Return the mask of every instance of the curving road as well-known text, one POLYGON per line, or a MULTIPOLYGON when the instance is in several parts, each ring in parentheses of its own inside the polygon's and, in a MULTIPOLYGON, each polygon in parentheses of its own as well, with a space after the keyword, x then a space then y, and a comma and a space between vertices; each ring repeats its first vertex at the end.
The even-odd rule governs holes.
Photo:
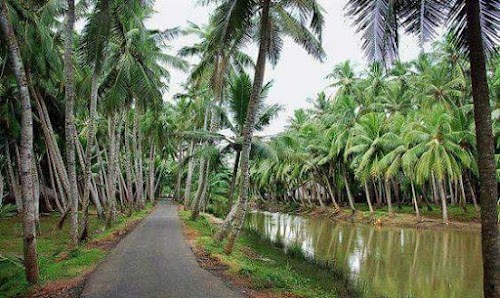
POLYGON ((219 279, 199 266, 182 233, 180 220, 177 215, 176 206, 162 201, 153 213, 143 220, 137 228, 118 244, 106 259, 89 277, 83 291, 82 296, 86 298, 117 297, 121 298, 130 297, 144 298, 155 297, 190 298, 231 298, 242 297, 230 289, 219 279))

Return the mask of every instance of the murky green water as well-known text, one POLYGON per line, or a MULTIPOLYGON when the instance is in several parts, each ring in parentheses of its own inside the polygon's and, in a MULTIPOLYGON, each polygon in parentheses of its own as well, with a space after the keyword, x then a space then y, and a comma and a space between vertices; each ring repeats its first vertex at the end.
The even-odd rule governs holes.
POLYGON ((295 243, 301 246, 306 254, 319 260, 331 260, 348 271, 353 279, 358 280, 366 284, 370 292, 395 297, 452 297, 469 298, 482 297, 482 274, 480 233, 443 230, 424 230, 383 227, 374 227, 366 225, 331 221, 324 219, 313 219, 277 213, 255 212, 248 215, 247 226, 274 240, 279 237, 287 247, 295 243))

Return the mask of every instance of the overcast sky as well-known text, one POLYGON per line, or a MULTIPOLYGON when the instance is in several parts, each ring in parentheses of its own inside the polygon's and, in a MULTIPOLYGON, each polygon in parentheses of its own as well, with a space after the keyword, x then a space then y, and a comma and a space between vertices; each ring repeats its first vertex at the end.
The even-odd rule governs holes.
MULTIPOLYGON (((266 75, 266 81, 274 80, 274 85, 269 94, 268 103, 280 103, 285 109, 265 132, 265 134, 274 134, 282 131, 289 117, 293 115, 294 109, 310 107, 306 98, 313 97, 325 88, 329 83, 323 78, 332 70, 334 65, 349 59, 361 68, 365 63, 361 49, 360 35, 356 34, 351 22, 344 14, 343 8, 348 0, 318 0, 325 10, 325 23, 323 38, 323 45, 327 55, 326 61, 321 63, 308 56, 304 50, 290 41, 286 42, 279 64, 273 69, 269 66, 266 75)), ((196 6, 196 0, 157 0, 155 6, 156 14, 149 22, 150 28, 163 29, 184 26, 190 21, 199 24, 207 24, 211 8, 196 6)), ((418 55, 418 47, 413 39, 406 37, 401 40, 400 56, 405 61, 418 55)), ((167 98, 182 90, 179 85, 185 81, 187 75, 180 72, 172 71, 171 86, 167 98)), ((187 37, 174 41, 174 52, 184 45, 196 41, 187 37)), ((250 48, 247 53, 256 58, 256 49, 250 48)), ((327 94, 332 93, 331 89, 327 90, 327 94)))

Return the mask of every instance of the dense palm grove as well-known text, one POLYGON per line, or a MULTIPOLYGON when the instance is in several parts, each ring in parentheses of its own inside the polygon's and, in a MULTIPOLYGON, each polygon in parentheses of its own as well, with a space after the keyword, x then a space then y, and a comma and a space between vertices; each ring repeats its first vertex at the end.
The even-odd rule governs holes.
POLYGON ((323 61, 326 56, 321 44, 325 13, 316 1, 260 0, 201 1, 213 10, 208 26, 195 25, 161 31, 145 26, 153 13, 153 1, 100 0, 88 1, 1 1, 0 90, 1 125, 0 130, 0 215, 16 209, 23 221, 24 261, 28 282, 37 283, 36 227, 42 212, 60 212, 59 228, 70 224, 72 242, 75 247, 90 237, 89 216, 98 216, 109 229, 118 213, 129 214, 162 196, 171 196, 192 211, 193 220, 205 209, 227 217, 215 237, 225 243, 226 253, 231 253, 251 200, 265 202, 279 201, 297 205, 356 209, 356 204, 367 203, 371 213, 385 205, 391 214, 403 205, 411 205, 418 217, 420 208, 440 205, 444 224, 449 222, 447 206, 452 204, 482 212, 486 297, 494 293, 497 231, 497 181, 500 175, 500 71, 497 53, 500 3, 494 0, 474 1, 349 1, 347 12, 359 25, 369 66, 360 70, 347 61, 336 66, 326 79, 330 87, 319 93, 310 110, 298 110, 283 133, 269 138, 261 134, 283 107, 265 103, 272 82, 265 81, 266 64, 277 65, 285 38, 302 47, 312 58, 323 61), (422 54, 412 62, 397 61, 398 26, 421 39, 422 54), (190 72, 183 92, 172 98, 164 98, 172 68, 190 72), (168 54, 176 36, 193 35, 199 42, 184 46, 177 54, 168 54), (450 26, 449 34, 426 53, 424 45, 434 38, 438 27, 450 26), (258 50, 255 61, 244 49, 253 44, 258 50))
MULTIPOLYGON (((277 200, 304 206, 316 205, 320 206, 331 205, 338 210, 342 204, 356 212, 355 202, 366 202, 372 215, 377 206, 386 205, 390 214, 403 204, 411 205, 419 217, 419 209, 434 204, 441 206, 443 222, 448 223, 447 204, 458 204, 465 210, 470 202, 478 212, 476 183, 478 182, 471 94, 467 77, 468 64, 445 42, 436 44, 436 50, 408 63, 398 62, 393 68, 385 69, 378 63, 361 72, 355 71, 349 62, 339 64, 327 78, 336 90, 330 97, 321 92, 313 101, 313 109, 296 111, 287 130, 268 142, 272 154, 255 162, 252 168, 252 182, 257 196, 265 200, 277 200)), ((495 107, 494 115, 499 114, 499 71, 497 67, 490 72, 491 105, 495 107)), ((494 117, 495 139, 498 148, 500 142, 498 117, 494 117)), ((497 179, 500 179, 499 157, 497 153, 497 179)))

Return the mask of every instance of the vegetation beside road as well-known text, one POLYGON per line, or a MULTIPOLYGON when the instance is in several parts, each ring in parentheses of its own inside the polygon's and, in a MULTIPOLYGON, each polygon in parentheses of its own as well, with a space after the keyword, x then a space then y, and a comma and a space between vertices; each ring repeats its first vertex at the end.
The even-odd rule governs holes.
POLYGON ((223 244, 216 241, 213 236, 217 227, 204 215, 195 220, 191 220, 191 211, 180 211, 180 215, 185 224, 185 233, 201 265, 221 277, 232 286, 254 297, 364 297, 363 287, 354 285, 344 272, 330 264, 322 263, 309 259, 304 255, 299 247, 291 247, 285 252, 281 242, 274 243, 248 230, 238 238, 233 253, 229 255, 225 254, 223 244))
POLYGON ((121 214, 111 228, 104 230, 105 223, 94 216, 90 217, 90 224, 97 229, 92 232, 88 242, 78 247, 71 247, 71 241, 69 231, 70 225, 65 225, 62 230, 58 230, 56 226, 59 216, 53 213, 40 217, 40 224, 38 232, 37 244, 39 253, 40 279, 39 285, 30 287, 25 279, 22 262, 22 225, 19 217, 13 217, 0 221, 0 297, 16 297, 24 295, 37 297, 41 292, 48 297, 59 297, 65 295, 71 295, 70 291, 77 290, 81 286, 85 275, 93 270, 98 263, 104 259, 110 249, 139 223, 145 217, 154 209, 149 203, 144 210, 136 211, 129 217, 121 214))

